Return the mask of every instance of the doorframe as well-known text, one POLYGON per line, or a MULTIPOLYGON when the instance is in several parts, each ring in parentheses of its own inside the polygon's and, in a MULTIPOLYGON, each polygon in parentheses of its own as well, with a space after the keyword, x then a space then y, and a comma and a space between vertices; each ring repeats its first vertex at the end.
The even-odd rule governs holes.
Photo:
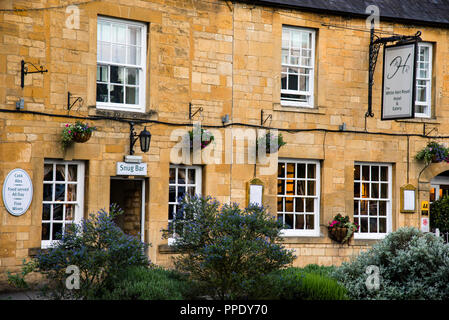
MULTIPOLYGON (((146 186, 145 188, 146 183, 146 179, 143 177, 138 177, 131 179, 126 177, 116 176, 111 176, 110 179, 113 180, 121 180, 134 181, 136 180, 141 181, 141 194, 142 192, 141 201, 141 233, 141 241, 144 242, 145 240, 145 203, 146 199, 145 196, 146 186)), ((109 202, 111 202, 111 199, 109 199, 109 202)))

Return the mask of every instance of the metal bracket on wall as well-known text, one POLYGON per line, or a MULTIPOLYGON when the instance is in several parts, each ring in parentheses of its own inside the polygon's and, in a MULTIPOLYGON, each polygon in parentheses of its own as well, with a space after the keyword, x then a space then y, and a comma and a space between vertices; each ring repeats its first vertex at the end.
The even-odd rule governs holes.
POLYGON ((397 35, 394 36, 381 38, 375 35, 374 24, 373 22, 371 29, 370 35, 369 56, 369 80, 368 87, 369 85, 368 94, 368 109, 365 115, 365 118, 370 117, 374 117, 374 113, 372 111, 372 90, 374 83, 374 74, 378 57, 379 52, 381 46, 391 42, 403 43, 414 42, 422 41, 421 37, 421 31, 416 32, 416 34, 411 36, 397 35))
POLYGON ((267 122, 269 118, 270 119, 272 120, 272 114, 269 114, 266 118, 265 120, 264 117, 264 112, 265 111, 261 110, 261 126, 263 126, 266 122, 266 120, 267 122))
POLYGON ((38 73, 44 73, 49 71, 46 68, 44 71, 43 66, 37 67, 32 63, 30 62, 26 62, 23 60, 21 60, 21 87, 24 88, 24 81, 25 75, 29 74, 38 73), (28 71, 28 66, 26 65, 30 65, 36 70, 34 71, 28 71))
POLYGON ((199 111, 200 115, 203 110, 202 106, 201 108, 200 106, 192 115, 192 103, 189 103, 189 120, 193 120, 192 119, 199 111))
POLYGON ((426 123, 423 123, 423 135, 426 136, 427 136, 434 131, 438 132, 438 128, 436 127, 432 128, 429 132, 426 132, 426 123))
POLYGON ((82 97, 78 97, 72 96, 70 92, 68 92, 67 97, 67 110, 69 110, 70 111, 73 106, 74 106, 77 101, 81 107, 83 101, 82 97), (71 98, 76 98, 74 102, 72 103, 70 102, 71 98))

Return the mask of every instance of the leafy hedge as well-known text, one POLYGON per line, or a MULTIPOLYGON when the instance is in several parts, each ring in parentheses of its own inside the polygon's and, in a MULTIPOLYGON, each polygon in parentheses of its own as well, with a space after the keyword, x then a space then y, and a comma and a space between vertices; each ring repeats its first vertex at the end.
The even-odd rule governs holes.
POLYGON ((350 297, 354 299, 397 300, 406 300, 427 299, 434 300, 449 299, 449 245, 444 244, 441 239, 430 233, 424 233, 415 228, 405 227, 389 234, 384 239, 373 246, 370 250, 363 252, 350 262, 344 263, 332 275, 347 288, 350 297), (379 272, 378 288, 366 285, 371 283, 368 277, 374 275, 369 270, 370 265, 378 268, 379 272))

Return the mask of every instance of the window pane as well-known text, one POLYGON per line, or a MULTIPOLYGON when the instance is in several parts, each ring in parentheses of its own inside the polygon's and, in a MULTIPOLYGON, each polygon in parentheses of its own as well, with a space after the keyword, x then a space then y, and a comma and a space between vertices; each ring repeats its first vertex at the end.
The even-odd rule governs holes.
POLYGON ((386 218, 379 218, 379 232, 382 233, 386 233, 386 218))
POLYGON ((358 215, 359 213, 359 201, 354 201, 354 216, 358 215))
POLYGON ((378 202, 376 201, 369 201, 369 215, 373 216, 377 216, 378 214, 378 202))
POLYGON ((70 221, 74 220, 75 210, 75 205, 70 204, 66 204, 68 205, 65 205, 65 221, 70 221))
POLYGON ((297 91, 298 89, 298 75, 296 74, 289 74, 288 79, 288 90, 293 90, 297 91))
POLYGON ((115 83, 122 84, 124 83, 124 67, 112 66, 110 66, 111 78, 111 83, 115 83))
POLYGON ((377 199, 378 197, 379 199, 379 184, 377 183, 372 183, 371 186, 371 198, 377 199))
POLYGON ((53 181, 53 164, 45 164, 44 167, 44 181, 53 181))
POLYGON ((56 165, 56 181, 64 181, 65 179, 65 165, 56 165))
POLYGON ((123 103, 124 99, 124 97, 123 86, 114 85, 110 85, 111 89, 110 96, 111 102, 116 103, 123 103))
POLYGON ((285 214, 285 224, 284 228, 287 229, 292 229, 293 227, 293 214, 285 214))
POLYGON ((141 49, 140 47, 136 47, 132 46, 127 48, 128 52, 127 59, 128 59, 127 63, 133 65, 140 65, 141 63, 141 49))
POLYGON ((104 65, 97 65, 97 82, 108 82, 108 67, 104 65))
POLYGON ((356 182, 355 184, 354 182, 354 198, 360 198, 360 183, 356 182))
POLYGON ((362 193, 361 191, 362 198, 369 198, 370 194, 370 184, 368 183, 362 183, 362 193))
POLYGON ((51 184, 44 184, 43 191, 43 201, 52 201, 53 189, 53 185, 51 184))
POLYGON ((310 213, 314 213, 314 204, 315 200, 310 198, 307 198, 306 201, 306 212, 310 213))
POLYGON ((307 178, 310 179, 315 179, 316 175, 316 165, 314 164, 308 164, 307 167, 307 178))
POLYGON ((315 187, 315 181, 308 181, 307 184, 307 195, 310 196, 315 196, 316 192, 315 187))
POLYGON ((110 43, 100 42, 97 46, 97 59, 100 61, 111 61, 111 45, 110 43))
POLYGON ((302 179, 306 178, 306 164, 302 163, 298 163, 300 164, 297 164, 297 168, 298 172, 297 178, 301 178, 302 179))
POLYGON ((369 181, 370 179, 370 167, 368 166, 362 166, 362 180, 365 181, 369 181))
POLYGON ((108 102, 108 85, 106 84, 98 84, 97 82, 97 92, 96 101, 99 102, 108 102))
POLYGON ((297 187, 296 194, 299 195, 306 195, 305 190, 305 181, 303 180, 299 180, 301 181, 297 181, 297 187))
POLYGON ((53 216, 52 220, 59 220, 59 221, 63 220, 63 205, 59 204, 55 204, 53 207, 53 216))
POLYGON ((304 215, 296 215, 295 218, 296 219, 295 224, 295 229, 299 229, 300 230, 304 229, 305 226, 304 215))
POLYGON ((125 48, 127 48, 123 45, 120 45, 112 44, 112 62, 119 63, 126 63, 126 52, 125 48))
POLYGON ((116 43, 125 44, 126 44, 126 27, 125 25, 115 24, 113 25, 112 26, 112 42, 116 43))
POLYGON ((278 198, 278 202, 277 209, 278 212, 282 212, 284 211, 283 208, 283 198, 278 198))
POLYGON ((139 104, 138 88, 136 87, 126 87, 126 103, 129 104, 139 104))
POLYGON ((306 219, 306 229, 310 230, 314 229, 314 215, 305 215, 306 219))
POLYGON ((55 197, 54 201, 65 201, 65 184, 56 184, 55 187, 55 197))
POLYGON ((295 164, 293 163, 288 163, 287 166, 287 178, 295 178, 295 164))
POLYGON ((75 184, 68 184, 67 187, 67 201, 75 201, 77 200, 76 193, 77 189, 77 185, 75 184))
POLYGON ((68 181, 77 181, 77 165, 68 165, 68 181))
POLYGON ((135 85, 139 84, 139 80, 138 75, 139 77, 139 72, 137 68, 128 68, 126 69, 127 73, 126 83, 128 84, 135 85))
POLYGON ((99 39, 102 41, 105 41, 110 42, 111 40, 111 28, 110 23, 104 22, 99 22, 100 28, 100 35, 99 39))
POLYGON ((62 229, 63 224, 61 223, 53 223, 52 239, 55 240, 59 240, 61 239, 62 229))
POLYGON ((360 215, 368 215, 368 201, 360 201, 360 215))
POLYGON ((188 172, 188 183, 191 184, 195 184, 195 178, 196 170, 194 169, 189 169, 188 172))
POLYGON ((279 163, 278 166, 278 177, 283 178, 285 177, 285 164, 283 163, 279 163))
POLYGON ((387 202, 385 201, 380 201, 379 204, 379 216, 386 216, 387 214, 387 202))
POLYGON ((44 240, 50 240, 50 223, 42 223, 42 228, 41 239, 44 240))
POLYGON ((305 207, 304 206, 304 199, 302 198, 296 198, 295 201, 295 212, 301 213, 304 212, 305 207))
POLYGON ((183 168, 178 168, 178 182, 176 183, 181 184, 186 184, 186 176, 185 169, 183 168))
POLYGON ((361 218, 360 221, 361 225, 360 226, 360 231, 363 233, 367 233, 368 231, 368 218, 361 218))
POLYGON ((376 233, 378 232, 377 219, 378 218, 371 218, 369 219, 370 223, 369 229, 371 233, 376 233))
POLYGON ((282 72, 281 79, 281 89, 286 90, 287 88, 287 74, 283 73, 282 72))
POLYGON ((169 186, 169 202, 176 202, 176 187, 174 186, 169 186))
POLYGON ((286 189, 287 193, 285 194, 290 195, 294 195, 295 189, 294 191, 295 185, 295 184, 294 180, 286 180, 286 185, 287 191, 286 189))
POLYGON ((42 219, 43 220, 50 220, 51 206, 50 204, 43 204, 42 219))
POLYGON ((141 44, 141 28, 137 27, 129 26, 128 29, 128 44, 130 44, 140 46, 141 44))
POLYGON ((381 198, 383 199, 387 199, 388 197, 388 184, 381 184, 381 198))
POLYGON ((354 168, 354 180, 360 180, 360 167, 359 165, 355 165, 354 168))
POLYGON ((176 181, 175 182, 176 176, 176 169, 174 168, 170 168, 169 171, 169 182, 170 184, 174 184, 176 181))
POLYGON ((285 198, 285 212, 294 212, 293 207, 293 198, 285 198))
POLYGON ((371 169, 371 181, 378 181, 379 179, 379 167, 377 166, 372 166, 371 169))
POLYGON ((178 201, 180 198, 184 198, 186 192, 186 188, 185 186, 182 186, 178 187, 178 201))
POLYGON ((382 168, 381 166, 381 181, 388 181, 388 167, 383 166, 382 168))

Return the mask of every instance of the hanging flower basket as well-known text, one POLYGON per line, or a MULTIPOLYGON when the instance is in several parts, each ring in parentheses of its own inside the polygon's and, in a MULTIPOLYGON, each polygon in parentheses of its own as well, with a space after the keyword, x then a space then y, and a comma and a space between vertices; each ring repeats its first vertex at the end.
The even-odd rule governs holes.
POLYGON ((201 135, 201 142, 200 146, 202 150, 203 149, 207 147, 213 140, 214 142, 214 137, 211 132, 205 129, 194 128, 193 130, 189 131, 190 150, 193 151, 193 145, 194 135, 201 135))
POLYGON ((90 132, 82 133, 75 133, 73 136, 73 141, 78 143, 82 143, 86 142, 91 138, 92 134, 91 130, 90 132))
POLYGON ((277 135, 279 136, 273 135, 269 132, 267 132, 265 136, 262 137, 257 140, 256 149, 257 151, 259 147, 260 146, 265 144, 265 149, 267 154, 271 154, 271 145, 275 145, 277 140, 277 149, 274 151, 277 152, 282 146, 286 145, 286 143, 283 139, 283 138, 282 134, 277 135))
POLYGON ((87 124, 85 124, 77 120, 75 124, 66 124, 62 132, 62 137, 61 142, 63 150, 65 149, 74 142, 80 143, 84 143, 88 141, 91 137, 93 131, 97 129, 95 127, 91 127, 87 124))
POLYGON ((328 229, 329 237, 333 240, 340 243, 348 243, 352 238, 354 234, 360 227, 355 223, 351 223, 348 216, 344 217, 340 214, 339 214, 334 217, 333 221, 329 222, 328 229))
POLYGON ((449 148, 447 148, 442 144, 440 144, 434 141, 428 143, 426 147, 418 152, 415 157, 417 161, 424 161, 428 166, 430 163, 449 162, 449 148))

